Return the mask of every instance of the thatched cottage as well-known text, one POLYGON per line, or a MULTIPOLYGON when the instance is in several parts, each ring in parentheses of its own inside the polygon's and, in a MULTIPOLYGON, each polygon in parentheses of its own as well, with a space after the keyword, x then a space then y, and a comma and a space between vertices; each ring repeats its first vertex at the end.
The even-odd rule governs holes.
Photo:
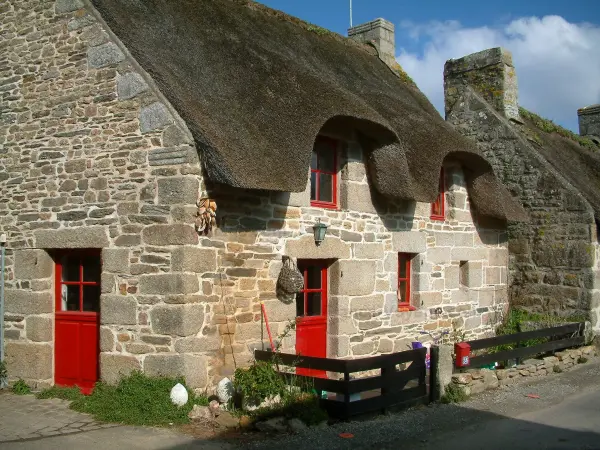
POLYGON ((5 346, 9 375, 37 385, 74 384, 89 388, 99 378, 111 383, 136 368, 153 375, 182 374, 194 389, 210 386, 252 360, 252 350, 268 339, 260 321, 262 301, 275 336, 291 321, 298 326, 283 342, 285 350, 309 355, 348 358, 406 350, 422 331, 436 333, 456 327, 475 337, 493 330, 507 304, 507 221, 526 219, 525 212, 496 176, 480 150, 446 123, 393 60, 393 26, 382 19, 353 28, 348 39, 246 0, 127 1, 111 0, 10 0, 1 4, 0 87, 3 102, 0 126, 0 231, 7 234, 5 346), (296 295, 279 295, 278 282, 284 256, 292 257, 304 277, 296 295), (312 232, 316 224, 327 225, 323 241, 312 232))
POLYGON ((494 48, 446 62, 444 75, 445 81, 446 118, 463 134, 475 140, 493 167, 496 175, 521 202, 530 215, 531 221, 509 225, 510 277, 510 300, 514 306, 531 311, 555 314, 564 317, 583 317, 591 319, 596 334, 600 332, 600 248, 598 240, 600 217, 600 105, 579 109, 580 136, 518 106, 517 77, 510 52, 500 48, 494 48))

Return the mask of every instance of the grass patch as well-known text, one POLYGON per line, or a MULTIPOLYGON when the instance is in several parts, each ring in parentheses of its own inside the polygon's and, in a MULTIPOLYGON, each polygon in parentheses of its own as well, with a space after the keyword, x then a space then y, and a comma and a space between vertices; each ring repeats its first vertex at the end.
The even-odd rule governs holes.
MULTIPOLYGON (((538 314, 516 309, 511 309, 503 322, 496 330, 496 336, 514 334, 521 332, 520 325, 525 322, 541 323, 544 327, 553 327, 566 322, 581 322, 586 320, 585 317, 575 315, 564 318, 548 314, 538 314)), ((511 350, 517 348, 517 343, 501 345, 487 349, 487 353, 494 353, 506 350, 511 350)), ((538 338, 520 342, 520 347, 527 347, 543 343, 548 342, 548 338, 538 338)))
POLYGON ((24 380, 20 379, 18 379, 18 381, 14 383, 13 387, 12 388, 12 392, 18 395, 26 395, 31 393, 31 390, 24 380))
POLYGON ((41 399, 45 399, 56 398, 64 400, 73 401, 80 399, 83 395, 78 387, 71 387, 53 386, 43 390, 37 394, 36 393, 36 398, 41 399))
POLYGON ((551 120, 543 118, 538 115, 527 110, 525 108, 519 107, 519 112, 522 117, 532 122, 535 126, 537 128, 547 133, 556 133, 575 142, 576 142, 583 147, 596 151, 598 148, 592 140, 578 135, 571 131, 556 124, 551 120))
POLYGON ((136 371, 125 377, 115 386, 108 385, 104 383, 97 383, 92 394, 88 396, 81 395, 78 388, 52 387, 39 393, 38 398, 59 398, 72 401, 70 408, 77 411, 93 415, 95 420, 133 425, 162 426, 172 424, 182 424, 190 422, 188 416, 194 404, 208 406, 208 400, 205 396, 199 395, 188 389, 189 400, 187 404, 181 407, 174 405, 170 399, 170 392, 173 386, 178 383, 184 384, 183 378, 149 377, 142 372, 136 371))
POLYGON ((441 398, 441 402, 445 404, 454 403, 460 403, 466 401, 468 397, 464 389, 454 383, 450 383, 450 384, 446 386, 445 393, 441 398))

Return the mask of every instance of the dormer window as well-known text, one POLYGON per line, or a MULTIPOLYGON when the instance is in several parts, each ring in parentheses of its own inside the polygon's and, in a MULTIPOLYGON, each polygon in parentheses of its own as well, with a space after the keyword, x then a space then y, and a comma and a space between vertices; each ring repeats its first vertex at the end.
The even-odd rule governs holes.
POLYGON ((336 140, 319 136, 316 140, 313 149, 311 163, 311 206, 335 209, 337 206, 337 155, 338 143, 336 140))
POLYGON ((442 168, 439 179, 438 191, 438 195, 431 208, 431 220, 445 221, 445 188, 444 175, 444 171, 442 168))

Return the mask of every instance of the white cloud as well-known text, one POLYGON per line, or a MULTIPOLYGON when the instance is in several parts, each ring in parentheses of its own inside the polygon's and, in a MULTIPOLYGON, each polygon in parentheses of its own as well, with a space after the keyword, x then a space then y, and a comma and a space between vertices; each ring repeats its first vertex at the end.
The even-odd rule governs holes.
POLYGON ((588 24, 576 24, 568 22, 560 16, 546 16, 542 18, 532 17, 520 18, 502 26, 490 27, 467 28, 455 21, 420 24, 405 22, 396 28, 396 44, 401 44, 403 38, 417 41, 422 50, 417 53, 408 52, 401 46, 397 60, 443 115, 443 68, 445 61, 489 48, 500 46, 511 51, 518 76, 519 92, 519 104, 574 131, 578 131, 576 110, 581 107, 600 102, 600 26, 588 24))

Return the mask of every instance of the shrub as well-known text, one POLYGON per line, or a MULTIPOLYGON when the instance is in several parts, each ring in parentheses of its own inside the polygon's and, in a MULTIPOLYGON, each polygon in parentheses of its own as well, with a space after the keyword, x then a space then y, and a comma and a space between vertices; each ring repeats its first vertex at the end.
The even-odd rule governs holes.
POLYGON ((178 383, 184 384, 183 378, 170 378, 164 377, 156 378, 150 377, 141 372, 137 371, 121 379, 115 387, 102 383, 97 383, 91 396, 75 395, 70 392, 66 395, 64 389, 47 392, 47 396, 55 395, 74 396, 70 407, 77 411, 91 414, 98 420, 133 425, 157 425, 180 424, 189 422, 188 415, 194 404, 207 405, 209 400, 204 396, 196 396, 193 391, 188 390, 189 399, 187 404, 181 407, 174 405, 170 399, 170 392, 173 386, 178 383))
POLYGON ((578 364, 583 364, 588 362, 588 359, 586 357, 582 356, 580 356, 577 361, 578 364))
POLYGON ((554 365, 553 368, 553 372, 556 373, 561 373, 563 372, 562 368, 558 365, 554 365))
POLYGON ((446 404, 453 403, 458 403, 466 401, 468 398, 468 396, 463 388, 453 383, 446 386, 445 393, 441 398, 441 402, 446 404))
POLYGON ((243 404, 254 405, 258 405, 267 397, 280 395, 284 396, 286 392, 286 385, 283 379, 278 373, 273 365, 268 362, 258 361, 248 368, 239 368, 235 370, 233 383, 235 392, 243 397, 243 404))
POLYGON ((12 388, 13 393, 17 394, 18 395, 26 395, 31 393, 31 389, 30 388, 26 383, 25 381, 19 378, 17 382, 15 382, 12 388))

